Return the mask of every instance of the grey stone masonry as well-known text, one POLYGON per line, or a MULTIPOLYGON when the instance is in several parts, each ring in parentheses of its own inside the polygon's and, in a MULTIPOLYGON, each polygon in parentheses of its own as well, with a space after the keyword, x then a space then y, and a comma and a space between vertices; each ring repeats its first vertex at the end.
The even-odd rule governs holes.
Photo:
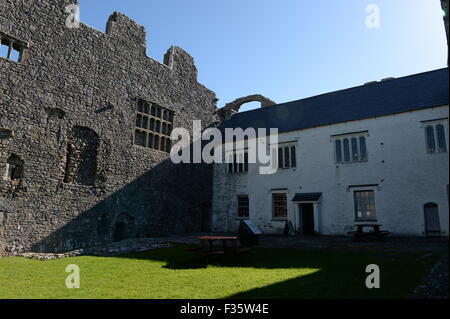
POLYGON ((207 231, 210 223, 212 167, 201 164, 174 165, 170 160, 163 135, 167 137, 169 128, 182 127, 192 130, 192 121, 198 119, 206 126, 218 121, 215 93, 197 82, 197 70, 192 57, 181 48, 174 46, 169 49, 162 64, 146 56, 146 30, 124 15, 116 12, 109 18, 105 34, 81 23, 77 29, 65 26, 69 16, 66 7, 77 2, 70 0, 0 0, 0 196, 0 250, 12 252, 32 251, 39 252, 62 252, 130 238, 144 238, 169 233, 207 231), (141 132, 143 123, 136 124, 138 105, 145 100, 149 119, 156 125, 141 132), (140 134, 140 143, 148 143, 151 134, 154 144, 135 145, 135 134, 140 134))

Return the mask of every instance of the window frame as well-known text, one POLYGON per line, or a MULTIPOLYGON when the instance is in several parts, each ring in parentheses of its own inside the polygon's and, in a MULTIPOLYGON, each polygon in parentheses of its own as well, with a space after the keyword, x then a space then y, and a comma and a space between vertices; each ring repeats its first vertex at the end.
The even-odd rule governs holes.
POLYGON ((298 144, 297 142, 283 142, 277 144, 275 149, 277 150, 278 156, 278 169, 288 170, 291 169, 296 169, 298 166, 298 158, 297 154, 298 144), (288 159, 286 159, 286 152, 288 152, 288 159))
POLYGON ((245 149, 237 150, 235 149, 231 152, 229 152, 225 155, 228 160, 227 164, 226 173, 229 174, 247 174, 249 171, 250 166, 249 165, 249 157, 248 150, 247 148, 245 149))
MULTIPOLYGON (((352 191, 353 198, 354 214, 355 222, 377 222, 377 215, 375 195, 375 189, 356 189, 352 191), (371 194, 368 199, 368 201, 362 203, 358 203, 357 194, 361 193, 366 193, 371 194), (365 206, 365 207, 369 206, 371 208, 369 216, 367 214, 367 210, 363 211, 361 210, 363 216, 359 217, 358 214, 360 206, 365 206)), ((364 200, 368 198, 365 197, 364 200)), ((361 200, 361 197, 358 199, 361 200)))
POLYGON ((172 142, 170 137, 174 126, 175 111, 161 106, 157 103, 149 102, 147 100, 139 98, 135 102, 135 111, 133 135, 133 146, 141 148, 161 152, 166 154, 170 154, 172 142), (143 133, 143 145, 137 142, 137 137, 143 133), (166 130, 164 133, 162 124, 166 124, 166 130), (143 127, 145 122, 147 127, 143 127))
POLYGON ((0 59, 16 63, 21 63, 24 59, 25 51, 28 47, 27 43, 16 38, 1 31, 0 32, 0 47, 4 46, 7 47, 7 51, 6 56, 0 56, 0 59), (13 58, 13 53, 15 51, 17 56, 17 60, 13 58), (8 44, 9 45, 4 45, 3 42, 7 42, 8 44))
POLYGON ((331 140, 333 145, 333 153, 334 161, 336 165, 345 164, 364 163, 369 161, 369 154, 367 144, 368 137, 370 136, 368 131, 352 133, 335 135, 331 136, 331 140), (338 153, 338 145, 340 149, 338 153))
POLYGON ((287 201, 288 196, 287 192, 282 192, 278 191, 276 192, 272 192, 271 194, 272 208, 272 220, 279 221, 284 221, 288 220, 288 199, 287 201), (277 205, 277 202, 276 198, 278 196, 283 196, 284 198, 283 200, 285 203, 284 207, 277 205), (281 208, 285 210, 285 215, 281 216, 276 214, 278 208, 281 208))
POLYGON ((448 143, 449 138, 448 129, 448 120, 446 117, 445 119, 431 120, 427 121, 423 121, 422 124, 424 130, 425 142, 425 148, 427 154, 442 154, 448 153, 449 144, 448 143), (432 135, 432 145, 430 145, 431 140, 430 139, 430 128, 432 135), (444 143, 441 146, 442 138, 444 143), (438 129, 442 128, 442 130, 438 129))
POLYGON ((246 220, 250 219, 250 200, 249 195, 245 194, 240 194, 238 195, 237 196, 237 219, 242 220, 246 220), (245 206, 247 207, 239 205, 242 203, 241 200, 241 199, 245 198, 247 202, 246 204, 248 204, 245 206), (246 215, 242 215, 241 213, 241 209, 243 209, 247 211, 246 215))

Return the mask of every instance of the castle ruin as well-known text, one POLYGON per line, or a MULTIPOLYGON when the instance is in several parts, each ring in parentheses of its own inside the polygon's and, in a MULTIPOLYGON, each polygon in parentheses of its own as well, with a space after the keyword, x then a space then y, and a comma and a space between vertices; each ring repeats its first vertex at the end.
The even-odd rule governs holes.
POLYGON ((1 0, 0 5, 0 37, 1 41, 0 74, 0 249, 12 252, 28 251, 66 251, 91 245, 137 237, 149 237, 163 234, 201 231, 210 228, 211 184, 212 174, 210 166, 200 164, 176 165, 169 160, 170 134, 174 127, 190 128, 193 120, 201 120, 205 126, 218 121, 215 93, 197 82, 197 69, 191 56, 178 46, 170 47, 162 64, 146 56, 146 30, 121 13, 114 13, 107 22, 106 33, 100 32, 82 23, 76 28, 68 28, 66 7, 77 2, 73 0, 1 0))

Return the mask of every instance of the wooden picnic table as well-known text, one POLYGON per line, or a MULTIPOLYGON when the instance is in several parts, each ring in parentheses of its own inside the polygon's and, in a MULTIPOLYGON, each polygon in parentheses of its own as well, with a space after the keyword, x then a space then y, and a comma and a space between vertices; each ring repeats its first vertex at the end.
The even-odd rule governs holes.
POLYGON ((360 240, 361 238, 365 236, 372 235, 376 237, 380 240, 383 240, 385 236, 389 234, 389 232, 385 231, 381 231, 380 227, 383 225, 379 224, 356 224, 355 227, 357 227, 357 230, 349 233, 354 235, 356 239, 360 240), (370 232, 364 232, 365 227, 366 228, 371 228, 374 230, 370 232))
POLYGON ((239 237, 231 236, 202 236, 198 238, 200 242, 199 247, 195 248, 188 249, 188 251, 199 253, 202 256, 207 260, 211 256, 217 255, 238 256, 242 253, 249 251, 250 249, 247 248, 239 249, 238 246, 239 237), (218 241, 222 243, 219 247, 215 247, 214 243, 218 241))
POLYGON ((238 237, 230 236, 202 236, 197 238, 200 240, 200 249, 201 251, 210 253, 217 252, 222 252, 223 254, 230 253, 236 253, 238 248, 238 242, 239 238, 238 237), (214 242, 216 242, 217 241, 221 241, 222 243, 222 250, 214 250, 214 242), (228 246, 229 241, 231 244, 231 246, 228 246), (209 243, 208 248, 206 244, 206 243, 209 243))

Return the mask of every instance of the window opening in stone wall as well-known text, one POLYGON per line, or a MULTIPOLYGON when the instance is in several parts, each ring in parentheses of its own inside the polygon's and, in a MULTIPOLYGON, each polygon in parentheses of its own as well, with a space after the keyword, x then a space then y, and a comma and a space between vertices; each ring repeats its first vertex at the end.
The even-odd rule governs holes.
POLYGON ((14 154, 12 154, 8 159, 7 161, 5 178, 4 179, 8 181, 19 181, 23 178, 24 174, 24 163, 22 159, 18 156, 14 154))
POLYGON ((173 126, 174 112, 164 108, 154 103, 151 103, 141 99, 139 99, 137 103, 136 118, 136 126, 134 136, 134 144, 139 146, 156 150, 168 153, 170 153, 171 145, 171 141, 170 136, 172 132, 173 126))
POLYGON ((135 223, 134 218, 127 213, 124 213, 117 217, 116 221, 114 225, 113 238, 114 241, 122 241, 130 238, 134 238, 136 235, 135 223))
POLYGON ((16 39, 1 32, 0 33, 0 57, 17 62, 21 62, 23 55, 23 53, 26 47, 26 44, 16 39))
POLYGON ((97 159, 99 144, 99 138, 97 134, 89 128, 81 127, 74 127, 73 130, 68 133, 68 142, 66 160, 66 168, 64 180, 65 183, 69 183, 88 186, 92 186, 95 185, 96 172, 97 168, 97 159))

